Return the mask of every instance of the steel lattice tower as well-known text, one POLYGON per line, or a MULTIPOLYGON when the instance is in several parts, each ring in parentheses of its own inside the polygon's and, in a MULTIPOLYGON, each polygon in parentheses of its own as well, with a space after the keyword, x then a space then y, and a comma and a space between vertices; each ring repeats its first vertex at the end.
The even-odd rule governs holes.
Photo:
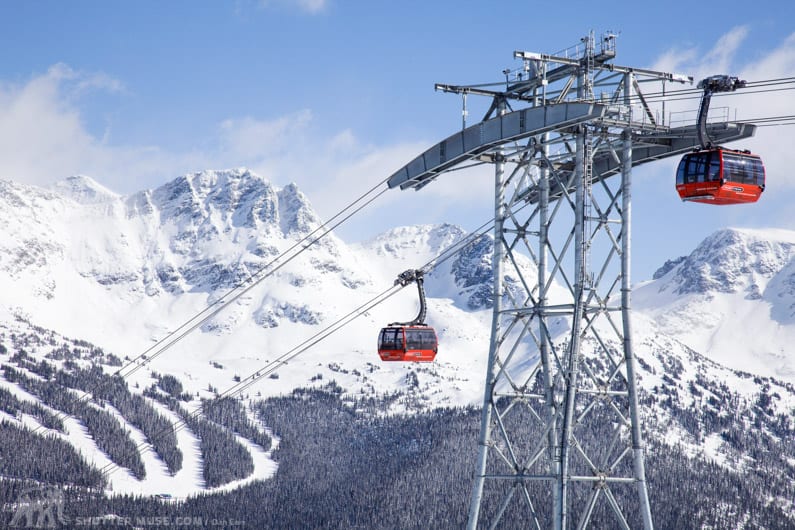
MULTIPOLYGON (((645 453, 638 402, 631 325, 630 243, 632 166, 685 152, 699 144, 695 125, 672 128, 660 120, 641 91, 641 83, 692 82, 690 77, 614 65, 615 36, 602 37, 597 47, 592 34, 579 45, 555 56, 515 51, 523 66, 500 92, 465 86, 439 85, 435 88, 454 93, 491 96, 493 102, 484 119, 435 145, 391 176, 388 186, 419 189, 450 169, 472 160, 492 162, 495 166, 493 315, 475 480, 470 502, 468 528, 499 526, 566 529, 575 527, 653 528, 645 474, 645 453), (516 111, 510 105, 524 104, 516 111)), ((749 124, 710 123, 710 135, 723 143, 753 135, 754 127, 749 124)))

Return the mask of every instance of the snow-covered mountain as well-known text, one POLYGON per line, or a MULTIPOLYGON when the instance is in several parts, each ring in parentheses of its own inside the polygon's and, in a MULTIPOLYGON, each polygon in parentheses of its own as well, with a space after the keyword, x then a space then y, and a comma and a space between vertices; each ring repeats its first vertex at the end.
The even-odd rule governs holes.
MULTIPOLYGON (((331 234, 316 244, 298 243, 322 225, 307 199, 294 184, 279 188, 245 169, 188 174, 158 187, 123 198, 87 177, 72 177, 48 190, 0 181, 0 221, 5 227, 0 237, 0 282, 8 309, 40 326, 71 337, 88 340, 122 357, 134 358, 247 280, 265 275, 265 279, 150 364, 152 370, 183 376, 192 391, 205 390, 210 382, 221 390, 280 356, 390 286, 401 271, 421 266, 465 235, 462 229, 448 225, 398 228, 366 243, 349 246, 331 234), (288 263, 276 259, 284 252, 296 258, 288 263), (210 367, 223 366, 222 376, 210 367)), ((435 325, 445 344, 433 379, 439 405, 473 401, 478 394, 488 336, 491 236, 484 236, 435 271, 428 285, 431 324, 435 325)), ((410 369, 402 365, 381 365, 374 348, 378 329, 386 323, 416 315, 416 291, 409 287, 294 361, 285 377, 267 380, 252 389, 269 396, 317 381, 335 379, 352 390, 400 387, 410 369)))
MULTIPOLYGON (((322 222, 303 193, 293 184, 281 188, 244 169, 187 174, 152 190, 121 197, 85 176, 72 177, 47 189, 0 181, 0 288, 5 294, 0 314, 0 360, 39 378, 41 370, 27 354, 62 368, 91 358, 62 356, 60 342, 89 341, 105 352, 92 361, 104 364, 108 373, 166 339, 179 338, 170 349, 152 355, 126 378, 129 386, 162 398, 173 385, 163 374, 177 378, 182 395, 200 407, 199 400, 216 396, 314 338, 317 333, 391 286, 400 271, 421 267, 468 235, 452 224, 398 227, 363 243, 347 244, 332 234, 310 246, 302 239, 316 237, 322 222), (44 329, 50 338, 36 348, 18 345, 15 337, 34 335, 44 329), (232 296, 234 301, 200 325, 192 318, 232 296), (284 252, 296 258, 288 263, 278 259, 284 252), (241 293, 238 285, 252 285, 241 293)), ((636 287, 633 300, 638 375, 651 430, 695 454, 704 454, 729 467, 742 460, 752 466, 733 424, 773 425, 776 417, 791 418, 795 400, 795 353, 790 346, 795 336, 795 232, 726 230, 713 234, 689 256, 667 262, 649 283, 636 287), (713 422, 688 421, 692 410, 703 410, 713 422)), ((246 397, 280 395, 300 387, 321 387, 333 381, 349 396, 401 395, 391 402, 391 410, 478 404, 482 396, 491 319, 493 237, 484 234, 444 261, 426 277, 430 321, 440 337, 440 352, 433 364, 380 363, 374 347, 378 329, 387 322, 411 319, 417 312, 416 290, 410 286, 246 389, 246 397)), ((149 472, 150 483, 130 477, 111 485, 120 491, 174 490, 168 472, 149 472)), ((0 383, 34 406, 42 403, 7 376, 0 383)), ((271 471, 264 446, 253 460, 261 479, 271 471)), ((208 489, 201 481, 190 482, 180 495, 208 489)), ((71 443, 96 456, 102 451, 87 446, 85 436, 71 443)), ((778 441, 788 430, 768 427, 766 436, 778 441)), ((190 457, 185 462, 194 473, 201 459, 190 457)), ((778 457, 792 475, 795 460, 778 457)), ((137 425, 129 425, 141 441, 147 437, 137 425)), ((178 414, 157 405, 164 416, 178 414)), ((196 444, 183 434, 182 444, 196 444)))
MULTIPOLYGON (((6 307, 39 325, 65 335, 91 341, 122 357, 136 357, 245 281, 269 271, 273 273, 152 363, 152 369, 196 379, 194 391, 208 384, 201 375, 211 362, 225 366, 226 377, 244 376, 286 352, 391 285, 400 271, 425 265, 468 234, 453 225, 397 227, 366 242, 349 245, 330 234, 314 246, 299 242, 322 225, 306 196, 293 184, 280 188, 245 169, 187 174, 157 188, 122 197, 85 176, 72 177, 47 189, 0 181, 0 271, 6 307), (286 264, 276 258, 286 252, 297 257, 286 264)), ((795 352, 789 348, 795 338, 795 231, 726 229, 709 236, 691 255, 667 262, 651 281, 636 287, 632 299, 637 318, 649 317, 649 333, 673 338, 722 365, 795 383, 795 352)), ((435 267, 426 281, 430 323, 438 328, 443 345, 436 366, 437 379, 457 381, 452 385, 438 383, 433 391, 442 394, 439 405, 478 402, 490 321, 492 236, 487 233, 435 267)), ((411 286, 295 360, 287 376, 256 389, 266 394, 280 393, 324 376, 338 379, 347 389, 390 388, 405 377, 406 366, 379 363, 373 347, 378 328, 386 322, 412 318, 416 313, 416 292, 411 286), (370 376, 358 378, 349 375, 364 366, 373 366, 370 376), (349 374, 328 372, 328 365, 342 366, 349 374)), ((647 339, 639 333, 635 342, 647 339)))
POLYGON ((724 229, 713 234, 702 242, 691 254, 668 262, 655 273, 654 280, 634 289, 634 309, 654 321, 659 332, 679 340, 694 350, 727 367, 795 383, 795 256, 795 231, 777 230, 724 229))

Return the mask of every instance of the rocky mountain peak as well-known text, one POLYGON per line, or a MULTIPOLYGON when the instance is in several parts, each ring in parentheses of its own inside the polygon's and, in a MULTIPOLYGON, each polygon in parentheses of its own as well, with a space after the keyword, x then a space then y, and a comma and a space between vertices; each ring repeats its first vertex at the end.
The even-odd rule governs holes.
POLYGON ((321 223, 319 216, 315 213, 307 197, 300 191, 295 183, 290 183, 277 193, 279 219, 282 232, 285 236, 298 234, 303 235, 307 234, 319 226, 321 223))
POLYGON ((654 279, 664 282, 661 290, 672 290, 677 294, 719 292, 724 293, 740 292, 744 290, 759 292, 759 283, 765 283, 786 265, 795 254, 795 232, 783 230, 758 230, 727 228, 716 232, 705 239, 690 255, 667 263, 655 273, 654 279))
POLYGON ((154 209, 159 210, 162 221, 175 220, 181 225, 213 224, 218 232, 231 228, 250 228, 265 233, 286 237, 302 236, 314 230, 322 222, 306 197, 293 182, 282 189, 276 188, 266 179, 244 168, 228 170, 209 170, 184 175, 167 183, 151 192, 152 208, 148 207, 147 197, 140 197, 133 202, 136 210, 144 212, 154 209))

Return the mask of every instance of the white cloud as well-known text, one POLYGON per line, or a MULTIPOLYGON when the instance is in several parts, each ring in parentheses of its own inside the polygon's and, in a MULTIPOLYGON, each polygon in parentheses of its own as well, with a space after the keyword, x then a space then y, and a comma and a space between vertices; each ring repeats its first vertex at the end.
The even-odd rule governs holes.
POLYGON ((76 95, 81 95, 92 90, 97 90, 115 93, 122 93, 126 91, 124 84, 119 80, 112 77, 102 72, 97 72, 89 73, 76 71, 69 66, 63 63, 58 63, 49 68, 47 75, 53 80, 58 82, 66 91, 76 95))
POLYGON ((87 131, 81 105, 87 102, 79 96, 85 90, 125 91, 123 84, 104 74, 89 74, 77 72, 66 65, 59 64, 21 84, 0 86, 0 178, 45 186, 73 174, 87 174, 117 192, 128 193, 159 185, 178 175, 195 170, 247 166, 280 186, 295 181, 311 198, 322 197, 315 200, 323 215, 332 215, 361 192, 379 182, 427 146, 426 142, 379 146, 362 143, 350 129, 344 129, 324 136, 316 131, 316 121, 311 110, 303 109, 270 119, 260 119, 250 116, 231 118, 218 123, 211 137, 194 139, 195 144, 207 146, 200 151, 176 152, 160 146, 111 144, 87 131))
POLYGON ((260 5, 263 7, 268 7, 277 5, 282 6, 296 8, 303 12, 310 14, 317 14, 322 12, 328 7, 328 0, 260 0, 260 5))
POLYGON ((317 13, 324 10, 327 5, 327 0, 298 0, 298 5, 304 10, 310 13, 317 13))
MULTIPOLYGON (((246 166, 279 185, 294 181, 307 194, 321 217, 328 219, 373 187, 387 188, 384 180, 430 146, 432 141, 413 141, 384 146, 364 142, 347 128, 327 136, 318 135, 314 117, 309 110, 302 110, 271 120, 258 120, 252 117, 227 120, 220 124, 222 150, 218 158, 224 161, 221 166, 246 166)), ((357 216, 356 227, 345 229, 343 233, 352 240, 367 237, 387 228, 404 224, 429 223, 447 221, 476 226, 484 219, 470 219, 464 213, 484 206, 487 213, 478 217, 490 216, 491 202, 482 200, 493 193, 493 167, 487 166, 478 170, 455 172, 443 176, 418 193, 414 191, 390 190, 357 216)))
POLYGON ((657 59, 652 67, 653 70, 668 72, 677 72, 681 71, 681 65, 694 61, 697 56, 697 50, 690 48, 692 49, 672 49, 667 51, 657 59))
POLYGON ((63 64, 56 64, 45 73, 37 76, 22 84, 6 84, 0 87, 0 178, 42 185, 79 173, 91 175, 115 190, 126 192, 136 190, 134 182, 148 181, 155 176, 169 175, 169 171, 204 165, 208 160, 198 153, 172 154, 156 146, 111 146, 91 134, 86 128, 79 104, 80 96, 89 91, 125 92, 124 84, 103 73, 80 73, 63 64))
POLYGON ((748 28, 744 26, 740 26, 734 28, 720 38, 714 47, 705 56, 700 65, 705 78, 709 71, 717 73, 728 72, 733 65, 735 55, 738 49, 748 34, 748 28))
MULTIPOLYGON (((748 143, 748 147, 761 155, 765 161, 768 177, 769 189, 774 190, 789 187, 795 187, 795 174, 791 169, 795 163, 795 152, 792 148, 795 126, 758 127, 755 137, 748 143)), ((755 119, 767 117, 795 115, 795 97, 792 90, 752 93, 760 89, 748 89, 739 92, 732 102, 738 106, 737 119, 755 119)), ((795 33, 792 33, 781 45, 754 62, 744 65, 738 70, 740 77, 749 81, 757 81, 787 77, 791 77, 795 71, 795 33)))
POLYGON ((317 133, 312 112, 305 109, 270 120, 260 120, 250 117, 226 120, 219 125, 221 149, 217 157, 222 165, 247 167, 279 184, 295 182, 311 199, 315 198, 316 206, 322 216, 331 216, 361 193, 383 180, 428 145, 421 143, 409 143, 390 146, 377 146, 361 142, 349 128, 324 137, 317 133))
POLYGON ((733 58, 742 42, 750 32, 746 26, 739 26, 732 29, 721 37, 710 51, 705 53, 696 48, 674 48, 666 52, 654 62, 652 69, 661 71, 674 72, 685 71, 697 80, 718 73, 728 73, 732 65, 733 58))
POLYGON ((68 103, 68 99, 62 91, 62 83, 72 75, 61 65, 55 65, 45 74, 33 79, 23 86, 4 87, 0 92, 0 175, 7 178, 17 178, 39 182, 52 179, 53 175, 61 175, 82 160, 92 148, 94 141, 85 131, 81 122, 79 110, 68 103))

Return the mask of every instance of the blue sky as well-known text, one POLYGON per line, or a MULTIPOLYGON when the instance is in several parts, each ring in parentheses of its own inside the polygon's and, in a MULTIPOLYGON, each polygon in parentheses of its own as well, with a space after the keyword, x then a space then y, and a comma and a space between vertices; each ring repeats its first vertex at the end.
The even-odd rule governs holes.
MULTIPOLYGON (((247 166, 281 186, 295 181, 323 216, 329 216, 433 143, 460 128, 461 98, 433 91, 434 82, 466 84, 499 80, 504 67, 514 67, 514 49, 552 53, 575 43, 590 31, 619 31, 617 63, 704 76, 722 72, 757 80, 795 75, 795 8, 792 2, 748 2, 639 4, 626 2, 549 4, 542 12, 534 2, 297 0, 175 1, 3 1, 0 12, 0 178, 44 185, 73 174, 86 174, 122 194, 155 187, 189 171, 247 166)), ((790 211, 795 195, 793 174, 795 127, 764 127, 748 146, 764 156, 768 167, 768 189, 758 205, 720 208, 680 203, 673 187, 673 160, 635 170, 634 205, 634 280, 647 279, 665 259, 689 252, 704 237, 725 226, 795 228, 790 211)), ((492 213, 490 173, 447 177, 417 193, 394 191, 340 230, 344 240, 355 241, 396 225, 449 221, 473 229, 492 213)), ((795 114, 795 96, 789 93, 732 98, 740 118, 795 114)), ((478 118, 487 102, 470 98, 470 120, 478 118)))

